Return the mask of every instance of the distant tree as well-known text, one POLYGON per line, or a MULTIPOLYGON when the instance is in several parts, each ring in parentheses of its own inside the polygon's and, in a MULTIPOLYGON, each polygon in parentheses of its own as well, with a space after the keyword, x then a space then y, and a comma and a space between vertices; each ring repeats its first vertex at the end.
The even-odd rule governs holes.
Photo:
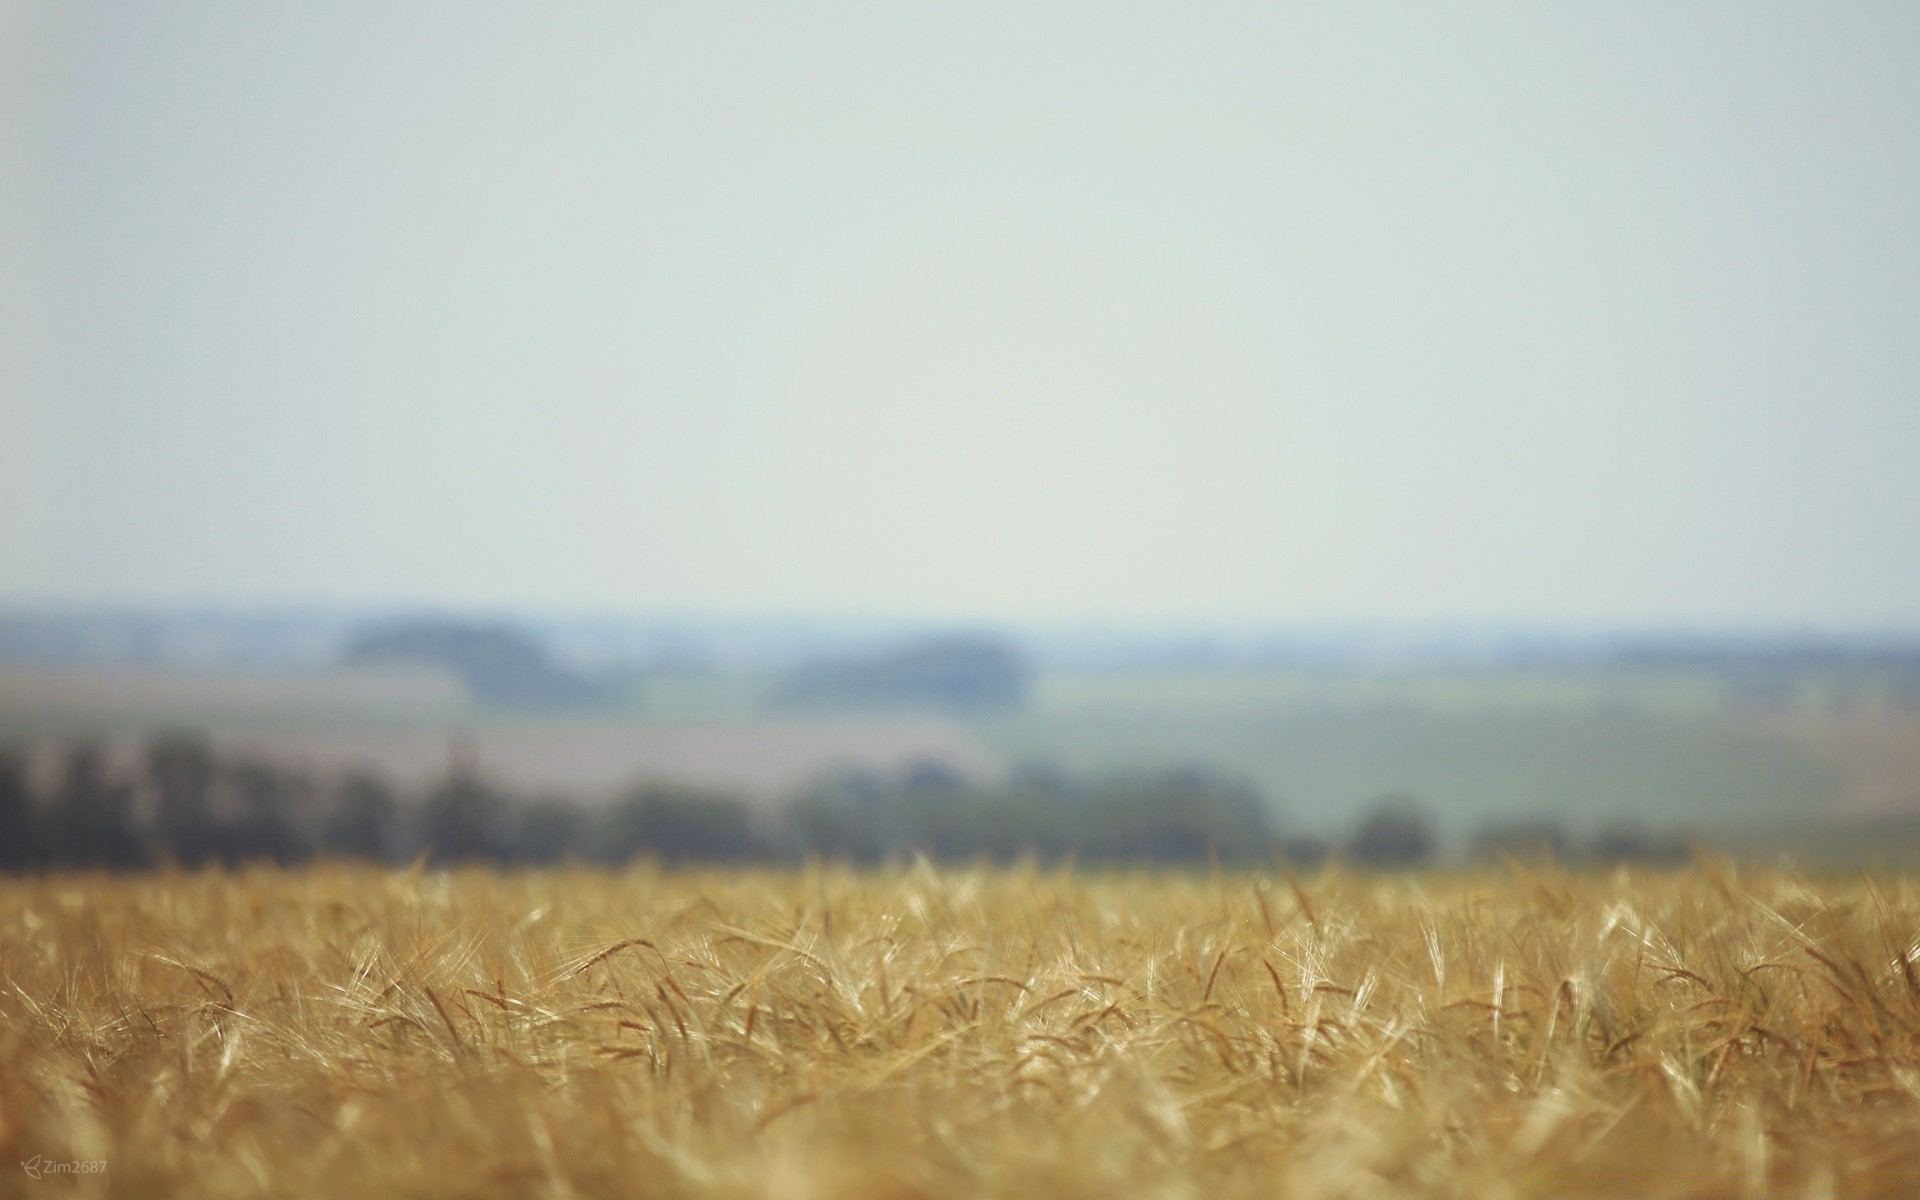
POLYGON ((535 865, 550 865, 574 859, 583 852, 587 824, 578 805, 563 799, 547 799, 530 803, 521 814, 511 848, 511 856, 516 860, 535 865))
POLYGON ((830 859, 870 864, 906 850, 910 837, 894 793, 876 773, 870 771, 845 772, 817 783, 788 806, 784 824, 801 853, 816 854, 830 859))
POLYGON ((584 678, 554 665, 544 648, 526 632, 509 625, 426 619, 381 624, 361 631, 346 648, 343 658, 350 662, 417 662, 443 667, 458 676, 475 698, 485 703, 514 707, 582 707, 606 703, 612 692, 599 681, 584 678))
POLYGON ((1620 821, 1603 828, 1596 833, 1589 846, 1589 856, 1601 863, 1626 863, 1667 864, 1686 860, 1688 852, 1684 842, 1657 837, 1643 825, 1634 821, 1620 821))
POLYGON ((303 786, 296 777, 265 764, 249 762, 239 764, 232 769, 233 783, 240 802, 240 814, 228 837, 228 855, 233 861, 264 860, 285 866, 310 857, 312 845, 293 818, 303 786))
POLYGON ((918 758, 908 766, 902 782, 905 789, 910 792, 950 797, 959 795, 968 790, 969 782, 966 775, 946 761, 934 758, 918 758))
POLYGON ((1273 818, 1260 794, 1241 783, 1191 769, 1109 777, 1055 805, 1052 837, 1087 860, 1143 860, 1147 862, 1206 862, 1210 857, 1232 863, 1259 859, 1273 853, 1273 818))
POLYGON ((1424 864, 1434 855, 1436 841, 1429 822, 1418 802, 1403 794, 1381 798, 1363 820, 1347 848, 1350 856, 1360 863, 1377 868, 1402 868, 1424 864))
POLYGON ((161 850, 175 861, 191 868, 215 858, 220 838, 210 803, 218 766, 214 752, 204 736, 184 731, 159 734, 147 747, 147 772, 157 795, 156 834, 161 850))
POLYGON ((68 866, 126 869, 142 865, 147 857, 133 818, 131 788, 108 777, 104 753, 98 743, 84 742, 69 749, 62 782, 53 799, 47 824, 56 861, 68 866))
POLYGON ((1494 859, 1504 856, 1520 861, 1563 862, 1571 858, 1571 840, 1562 826, 1557 822, 1541 819, 1490 824, 1479 831, 1474 838, 1474 853, 1477 858, 1494 859))
POLYGON ((1269 807, 1256 790, 1197 769, 1114 776, 1091 786, 1033 767, 1022 768, 1008 783, 983 788, 938 763, 918 763, 891 780, 869 772, 844 775, 816 786, 788 809, 785 822, 791 838, 805 852, 865 863, 916 852, 945 860, 984 859, 1003 862, 1028 856, 1051 860, 1071 854, 1083 860, 1155 862, 1256 861, 1272 853, 1275 844, 1269 807))
POLYGON ((474 861, 500 857, 503 839, 501 835, 505 807, 504 800, 474 774, 461 769, 453 774, 428 797, 420 812, 421 841, 431 861, 442 864, 474 861))
POLYGON ((610 808, 604 846, 616 862, 648 854, 667 862, 738 861, 758 856, 764 849, 745 803, 725 794, 652 783, 630 793, 610 808))
POLYGON ((859 707, 923 706, 972 710, 1015 707, 1023 703, 1031 672, 1025 657, 1010 643, 992 636, 954 635, 918 640, 884 653, 863 657, 823 660, 804 665, 789 675, 778 695, 783 702, 798 706, 859 707))
POLYGON ((21 870, 42 864, 44 849, 41 843, 38 814, 35 809, 24 752, 12 747, 0 747, 0 870, 21 870))
POLYGON ((1008 822, 995 795, 975 788, 965 776, 946 762, 923 758, 910 764, 891 784, 883 784, 881 791, 891 812, 881 828, 886 830, 894 852, 910 851, 950 860, 987 856, 1005 856, 1009 851, 998 844, 1002 837, 1017 834, 1018 822, 1008 822))
POLYGON ((1138 859, 1161 862, 1252 861, 1268 858, 1274 848, 1273 823, 1268 805, 1254 789, 1195 768, 1116 778, 1095 789, 1083 803, 1072 840, 1087 858, 1138 859))
POLYGON ((1002 861, 1028 856, 1054 861, 1071 854, 1099 857, 1097 848, 1089 853, 1088 841, 1097 836, 1087 786, 1051 768, 1029 764, 1016 770, 1006 786, 987 790, 979 798, 977 821, 986 855, 1002 861))
POLYGON ((390 858, 396 850, 398 804, 392 790, 379 778, 363 772, 353 772, 337 786, 333 808, 322 829, 321 846, 330 854, 380 861, 390 858))
POLYGON ((1277 849, 1279 857, 1291 864, 1304 867, 1318 866, 1332 854, 1332 846, 1325 839, 1308 836, 1293 836, 1282 839, 1277 849))

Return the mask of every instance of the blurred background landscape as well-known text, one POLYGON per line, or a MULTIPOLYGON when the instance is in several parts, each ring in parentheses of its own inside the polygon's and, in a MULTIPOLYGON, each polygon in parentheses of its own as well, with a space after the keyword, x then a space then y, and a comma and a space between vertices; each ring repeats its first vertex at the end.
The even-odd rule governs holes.
POLYGON ((317 852, 493 859, 1017 857, 1173 860, 1346 854, 1383 865, 1499 853, 1674 860, 1693 839, 1742 853, 1850 862, 1920 850, 1920 127, 1920 17, 1898 6, 1374 6, 972 5, 918 10, 840 0, 798 11, 729 4, 328 6, 10 4, 0 9, 0 827, 10 864, 299 859, 317 852))
POLYGON ((1282 856, 1316 862, 1390 815, 1418 827, 1414 858, 1551 853, 1563 858, 1680 857, 1689 842, 1816 861, 1901 856, 1920 846, 1920 640, 1635 633, 1582 635, 1434 629, 1259 632, 917 627, 908 622, 595 619, 59 610, 0 619, 0 720, 18 790, 48 809, 79 787, 114 792, 130 826, 161 829, 171 778, 188 761, 193 821, 239 829, 250 820, 286 821, 284 855, 313 853, 343 808, 381 798, 353 850, 401 858, 438 851, 433 830, 405 814, 465 782, 474 788, 464 853, 593 857, 621 817, 694 824, 628 834, 625 853, 726 859, 828 852, 867 858, 928 851, 964 858, 1083 854, 1128 821, 1120 795, 1161 822, 1106 847, 1112 857, 1168 860, 1282 856), (847 830, 797 829, 811 806, 846 811, 847 830), (692 808, 694 816, 633 816, 648 805, 692 808))

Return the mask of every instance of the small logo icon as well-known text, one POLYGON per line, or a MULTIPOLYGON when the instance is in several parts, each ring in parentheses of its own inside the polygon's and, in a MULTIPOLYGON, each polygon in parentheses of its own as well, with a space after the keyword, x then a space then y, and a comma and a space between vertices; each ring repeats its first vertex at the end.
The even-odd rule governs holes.
POLYGON ((21 1163, 23 1169, 30 1178, 38 1180, 42 1177, 41 1156, 36 1155, 30 1160, 21 1163))

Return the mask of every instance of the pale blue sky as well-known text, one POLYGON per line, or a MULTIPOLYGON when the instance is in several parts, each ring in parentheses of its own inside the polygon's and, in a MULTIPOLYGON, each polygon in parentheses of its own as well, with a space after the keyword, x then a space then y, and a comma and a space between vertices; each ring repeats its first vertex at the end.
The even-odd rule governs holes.
POLYGON ((1299 620, 1343 618, 1920 624, 1920 9, 1910 4, 1198 5, 1061 4, 145 5, 11 2, 0 9, 0 599, 388 602, 1029 618, 1299 620))

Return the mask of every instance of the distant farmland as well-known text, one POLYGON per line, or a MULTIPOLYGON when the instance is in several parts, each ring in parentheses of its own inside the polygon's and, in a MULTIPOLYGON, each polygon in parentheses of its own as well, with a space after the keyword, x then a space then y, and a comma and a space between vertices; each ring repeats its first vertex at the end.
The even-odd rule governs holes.
POLYGON ((371 768, 409 788, 421 788, 446 775, 456 755, 492 782, 520 795, 557 794, 594 802, 642 780, 692 783, 766 803, 785 799, 822 775, 845 768, 897 772, 924 761, 938 761, 974 779, 992 778, 998 771, 998 762, 958 725, 934 719, 884 718, 734 722, 646 722, 631 720, 499 721, 470 725, 453 735, 420 729, 263 733, 227 739, 227 750, 328 774, 352 768, 371 768))
POLYGON ((1423 800, 1455 838, 1488 821, 1549 816, 1579 830, 1623 819, 1670 829, 1788 823, 1827 811, 1851 785, 1852 772, 1874 767, 1831 737, 1827 746, 1789 737, 1724 704, 1708 680, 1681 672, 1486 671, 1414 672, 1223 670, 1088 672, 1043 676, 1028 710, 975 721, 970 728, 1008 762, 1047 761, 1075 770, 1198 762, 1252 781, 1275 802, 1285 826, 1325 835, 1349 826, 1369 802, 1391 792, 1423 800))
POLYGON ((0 672, 0 734, 38 745, 48 760, 59 745, 76 737, 104 737, 114 758, 124 763, 139 754, 143 737, 157 729, 185 727, 206 730, 224 756, 259 759, 321 776, 366 769, 406 789, 420 790, 445 777, 458 760, 509 790, 528 796, 559 794, 592 803, 639 782, 666 780, 729 791, 763 803, 786 798, 819 776, 844 768, 896 771, 933 760, 975 779, 990 779, 1000 771, 1000 761, 962 726, 939 717, 905 714, 654 719, 637 713, 568 717, 507 714, 472 709, 456 686, 430 671, 371 671, 276 675, 215 675, 126 671, 0 672))
POLYGON ((1483 820, 1546 815, 1579 827, 1628 818, 1660 824, 1702 826, 1789 819, 1820 811, 1837 792, 1840 772, 1811 754, 1730 722, 1644 715, 1519 712, 1445 713, 1381 708, 1235 712, 1203 715, 1136 712, 1030 714, 974 723, 980 739, 1010 761, 1043 760, 1074 769, 1198 762, 1252 780, 1278 805, 1284 822, 1324 833, 1353 820, 1367 803, 1388 793, 1407 793, 1429 804, 1447 824, 1462 830, 1483 820))
POLYGON ((1025 708, 965 716, 902 712, 799 714, 773 708, 774 677, 756 672, 654 672, 630 708, 585 716, 519 715, 475 707, 450 677, 421 669, 384 668, 298 674, 0 670, 0 737, 57 739, 86 734, 117 735, 125 752, 147 731, 169 726, 207 729, 227 752, 267 757, 322 773, 371 766, 401 785, 419 788, 444 775, 458 753, 514 792, 596 798, 643 779, 686 781, 773 803, 837 766, 893 770, 935 759, 976 778, 997 777, 1031 763, 1089 775, 1115 770, 1197 766, 1249 781, 1274 802, 1288 831, 1337 836, 1383 793, 1407 793, 1427 803, 1449 837, 1462 838, 1482 822, 1549 815, 1580 831, 1603 821, 1636 820, 1668 829, 1706 829, 1920 812, 1920 715, 1888 707, 1755 713, 1738 709, 1707 677, 1682 671, 1389 672, 1252 669, 1042 672, 1025 708))
POLYGON ((222 728, 311 728, 353 724, 443 721, 461 712, 468 702, 464 689, 449 674, 426 668, 387 666, 338 671, 218 671, 159 670, 129 667, 36 667, 0 666, 0 735, 41 736, 138 731, 160 724, 201 724, 222 728))

